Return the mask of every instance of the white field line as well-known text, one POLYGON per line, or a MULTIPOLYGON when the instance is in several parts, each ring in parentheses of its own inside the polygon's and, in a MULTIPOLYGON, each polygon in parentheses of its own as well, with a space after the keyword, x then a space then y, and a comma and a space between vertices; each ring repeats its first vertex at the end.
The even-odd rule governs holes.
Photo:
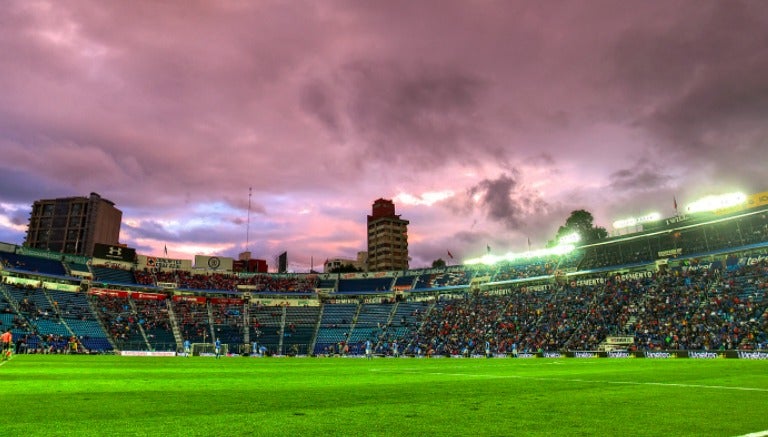
MULTIPOLYGON (((768 392, 766 388, 745 387, 696 384, 671 383, 653 382, 623 381, 599 380, 595 380, 575 378, 551 378, 529 377, 518 375, 490 375, 459 373, 431 372, 424 373, 420 372, 398 372, 401 373, 407 373, 433 375, 454 376, 474 378, 482 378, 495 379, 504 378, 525 379, 537 381, 558 381, 597 384, 629 385, 670 387, 736 391, 768 392)), ((764 434, 748 435, 751 437, 768 436, 768 431, 764 434)))
POLYGON ((768 436, 768 430, 764 430, 766 431, 762 431, 746 434, 745 434, 741 436, 736 436, 739 437, 763 437, 768 436))

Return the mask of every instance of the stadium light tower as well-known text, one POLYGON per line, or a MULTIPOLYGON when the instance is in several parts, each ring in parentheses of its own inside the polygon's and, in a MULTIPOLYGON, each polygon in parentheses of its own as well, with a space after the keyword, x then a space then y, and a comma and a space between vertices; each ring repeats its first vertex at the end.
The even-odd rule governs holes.
POLYGON ((743 193, 738 192, 719 195, 707 196, 687 205, 686 209, 688 213, 708 212, 740 205, 746 202, 747 196, 743 193))

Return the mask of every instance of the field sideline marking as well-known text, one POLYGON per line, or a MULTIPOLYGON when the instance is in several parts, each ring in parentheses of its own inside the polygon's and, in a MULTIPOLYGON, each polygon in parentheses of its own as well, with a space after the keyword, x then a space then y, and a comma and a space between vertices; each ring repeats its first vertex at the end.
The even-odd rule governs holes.
POLYGON ((764 430, 766 431, 762 431, 746 434, 745 434, 741 436, 736 436, 739 437, 763 437, 768 436, 768 430, 764 430))
MULTIPOLYGON (((723 386, 696 384, 652 382, 619 381, 592 380, 576 378, 551 378, 529 377, 518 375, 489 375, 458 373, 431 372, 423 374, 451 376, 458 376, 495 379, 496 378, 503 378, 526 379, 538 381, 554 381, 575 382, 622 385, 645 385, 671 387, 707 389, 741 391, 768 392, 768 389, 751 387, 743 387, 723 386)), ((748 437, 761 437, 768 436, 768 431, 762 431, 766 434, 749 434, 748 437)), ((421 372, 406 372, 408 373, 421 374, 421 372)))

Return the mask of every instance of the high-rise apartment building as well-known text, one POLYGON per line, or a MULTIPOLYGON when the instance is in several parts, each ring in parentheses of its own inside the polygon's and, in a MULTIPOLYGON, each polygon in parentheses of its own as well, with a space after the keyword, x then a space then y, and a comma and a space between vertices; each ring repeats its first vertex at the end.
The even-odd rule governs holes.
POLYGON ((102 198, 98 193, 91 193, 89 197, 74 197, 38 200, 33 203, 26 237, 24 245, 29 247, 71 254, 92 256, 95 243, 118 245, 122 215, 121 211, 115 207, 113 202, 102 198))
POLYGON ((400 216, 395 214, 395 205, 391 200, 379 199, 373 203, 372 214, 367 216, 368 257, 367 264, 369 271, 401 270, 408 269, 409 263, 407 229, 409 221, 400 218, 400 216))

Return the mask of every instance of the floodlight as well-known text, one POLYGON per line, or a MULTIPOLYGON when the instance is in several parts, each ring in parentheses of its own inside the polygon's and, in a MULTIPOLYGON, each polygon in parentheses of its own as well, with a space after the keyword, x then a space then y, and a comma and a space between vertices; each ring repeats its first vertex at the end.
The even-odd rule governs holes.
POLYGON ((742 193, 738 192, 736 193, 730 193, 719 195, 711 195, 700 199, 688 205, 686 209, 690 213, 707 212, 736 206, 745 203, 748 197, 742 193))
POLYGON ((652 212, 639 217, 632 217, 615 221, 612 226, 616 229, 621 229, 635 226, 644 223, 654 222, 661 219, 661 214, 657 212, 652 212))
POLYGON ((581 235, 577 232, 573 232, 573 233, 565 235, 558 240, 559 244, 572 244, 577 242, 581 240, 581 235))

